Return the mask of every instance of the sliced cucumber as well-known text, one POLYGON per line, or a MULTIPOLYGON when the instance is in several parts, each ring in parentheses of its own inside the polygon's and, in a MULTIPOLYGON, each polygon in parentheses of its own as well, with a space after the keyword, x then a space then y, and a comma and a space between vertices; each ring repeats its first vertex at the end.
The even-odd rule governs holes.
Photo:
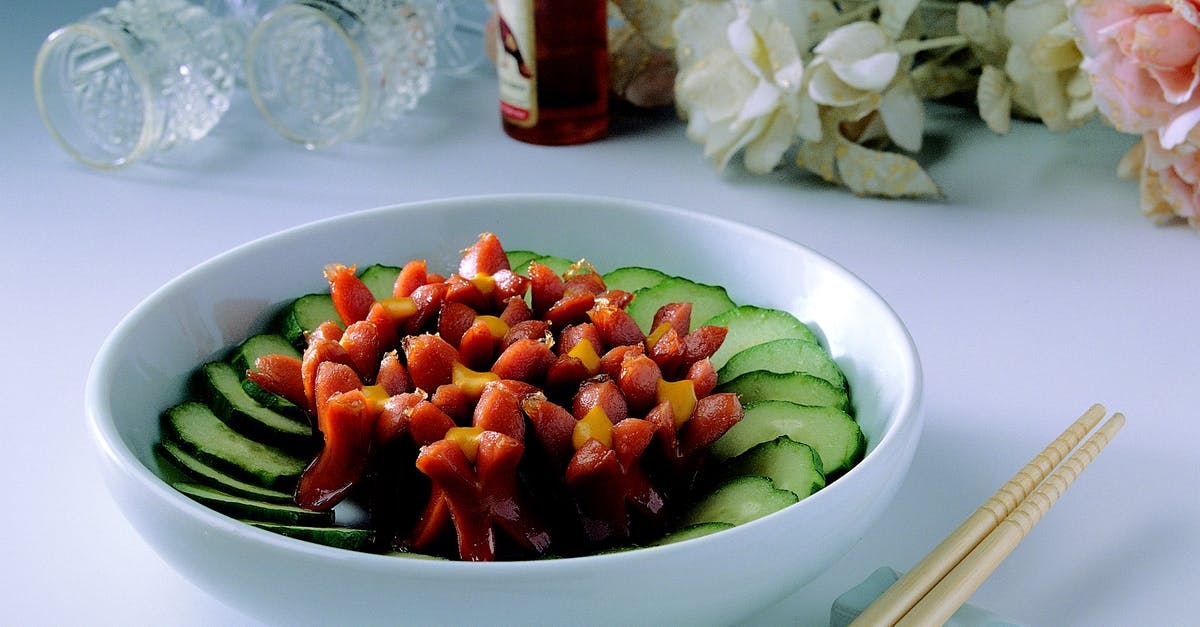
POLYGON ((344 326, 333 304, 332 298, 329 293, 316 293, 301 296, 288 305, 283 314, 280 324, 280 334, 296 347, 302 350, 307 344, 307 336, 321 324, 327 321, 332 321, 341 326, 344 326))
POLYGON ((834 407, 842 411, 849 411, 849 398, 846 390, 834 386, 825 380, 802 372, 776 373, 763 370, 756 370, 741 375, 726 383, 718 386, 716 391, 736 393, 744 404, 765 400, 776 400, 789 401, 803 405, 834 407))
POLYGON ((670 276, 656 269, 634 266, 630 266, 615 269, 601 276, 608 289, 620 290, 631 293, 641 289, 653 286, 670 276))
POLYGON ((293 496, 288 493, 263 487, 243 481, 212 467, 186 451, 178 443, 164 437, 158 445, 158 452, 167 460, 193 479, 234 495, 268 502, 289 504, 293 502, 293 496))
POLYGON ((780 436, 772 440, 758 444, 728 462, 726 469, 728 476, 761 476, 771 479, 776 487, 792 491, 801 501, 827 485, 819 456, 809 445, 795 441, 786 436, 780 436))
POLYGON ((782 310, 748 305, 742 306, 716 314, 710 319, 700 319, 707 325, 727 327, 728 331, 725 339, 718 351, 710 358, 713 367, 719 370, 735 354, 749 347, 772 340, 787 338, 800 339, 819 344, 818 339, 810 328, 790 313, 782 310))
POLYGON ((648 546, 658 546, 670 544, 704 536, 720 531, 731 528, 735 525, 725 522, 702 522, 696 524, 685 526, 669 533, 663 537, 649 544, 648 546))
POLYGON ((550 255, 543 255, 532 260, 548 267, 555 271, 560 276, 564 275, 578 262, 566 258, 550 255))
POLYGON ((201 386, 214 413, 236 430, 252 438, 274 445, 292 448, 303 448, 311 445, 313 433, 311 425, 296 418, 279 413, 261 404, 246 393, 237 371, 229 363, 216 361, 207 363, 200 368, 199 377, 201 386))
POLYGON ((348 527, 324 526, 305 526, 255 521, 246 521, 251 524, 262 529, 290 537, 306 541, 349 550, 362 551, 369 550, 375 542, 375 534, 374 530, 348 527))
POLYGON ((756 370, 765 370, 777 373, 802 372, 824 379, 839 388, 845 388, 846 380, 841 370, 821 345, 804 340, 792 338, 786 338, 769 341, 751 346, 731 356, 725 364, 718 372, 718 384, 725 383, 744 373, 756 370))
POLYGON ((688 302, 692 303, 692 328, 696 328, 703 322, 735 307, 735 303, 730 299, 724 287, 702 284, 677 276, 664 279, 652 286, 636 290, 634 298, 627 307, 627 311, 645 332, 649 334, 655 313, 664 305, 672 303, 688 302))
POLYGON ((308 460, 249 438, 235 431, 219 418, 203 403, 188 401, 170 408, 163 414, 162 423, 163 438, 173 440, 186 452, 208 465, 243 481, 275 490, 287 492, 292 490, 297 479, 307 464, 308 460))
POLYGON ((259 357, 271 354, 281 354, 297 358, 301 357, 302 353, 285 338, 279 334, 265 333, 251 336, 236 348, 228 360, 239 373, 254 369, 254 362, 259 357))
POLYGON ((374 264, 365 268, 360 272, 359 277, 372 293, 378 301, 393 297, 395 282, 402 268, 381 264, 374 264))
POLYGON ((510 268, 513 272, 527 277, 528 265, 534 259, 545 256, 541 253, 528 250, 514 250, 512 251, 507 251, 506 254, 510 268))
POLYGON ((326 526, 333 524, 333 510, 313 511, 290 505, 263 502, 232 495, 201 484, 182 482, 172 484, 175 489, 193 499, 217 511, 241 520, 276 523, 288 525, 326 526))
POLYGON ((865 438, 858 424, 846 413, 831 407, 811 407, 785 401, 761 401, 745 405, 743 418, 714 443, 709 450, 718 460, 725 460, 739 455, 760 443, 773 440, 781 435, 810 446, 817 452, 827 480, 851 468, 865 453, 865 438))
POLYGON ((251 336, 231 354, 230 362, 241 379, 242 388, 250 397, 267 408, 285 415, 306 421, 305 410, 283 397, 268 391, 246 378, 244 373, 255 369, 255 360, 265 355, 280 354, 301 359, 301 354, 286 338, 277 334, 268 333, 251 336))
POLYGON ((734 478, 722 484, 695 504, 684 517, 683 524, 687 526, 705 523, 725 523, 731 525, 743 524, 782 509, 799 501, 798 497, 790 491, 777 488, 769 478, 753 476, 743 476, 734 478))

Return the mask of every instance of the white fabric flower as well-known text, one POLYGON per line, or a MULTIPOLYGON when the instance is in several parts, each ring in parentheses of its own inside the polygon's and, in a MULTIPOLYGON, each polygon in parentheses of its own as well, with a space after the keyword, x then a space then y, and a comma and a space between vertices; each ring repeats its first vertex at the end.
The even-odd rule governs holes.
POLYGON ((874 22, 859 21, 843 26, 828 34, 814 49, 816 56, 810 65, 811 77, 807 93, 818 103, 841 107, 855 106, 878 98, 883 89, 891 83, 899 68, 900 54, 890 37, 874 22))
MULTIPOLYGON (((777 18, 760 3, 699 2, 686 7, 675 21, 676 57, 680 69, 676 82, 676 102, 681 112, 688 120, 688 137, 705 145, 705 154, 722 169, 733 156, 744 149, 744 161, 748 171, 764 174, 774 168, 798 137, 814 140, 820 138, 820 124, 816 104, 805 97, 803 88, 805 72, 797 42, 798 36, 788 24, 777 18)), ((808 33, 799 33, 802 41, 808 33)))
POLYGON ((1090 84, 1080 66, 1083 56, 1077 46, 1065 3, 1061 0, 1016 0, 1004 8, 1003 27, 1005 36, 1012 42, 1003 68, 1013 84, 1012 102, 1020 109, 1039 118, 1052 131, 1068 130, 1088 120, 1095 110, 1090 84))
POLYGON ((829 33, 814 49, 816 56, 809 67, 808 94, 816 103, 854 111, 848 114, 850 119, 861 119, 878 110, 890 139, 905 150, 918 151, 922 143, 924 114, 923 103, 916 95, 907 72, 901 72, 901 62, 904 57, 890 35, 875 22, 859 21, 841 27, 829 33))

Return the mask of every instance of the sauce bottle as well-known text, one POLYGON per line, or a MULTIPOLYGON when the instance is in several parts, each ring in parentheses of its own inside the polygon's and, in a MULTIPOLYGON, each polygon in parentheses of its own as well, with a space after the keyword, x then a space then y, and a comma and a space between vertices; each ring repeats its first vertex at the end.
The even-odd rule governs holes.
POLYGON ((603 137, 608 129, 607 0, 497 0, 499 42, 497 58, 502 126, 508 135, 518 140, 535 144, 558 145, 583 143, 603 137))

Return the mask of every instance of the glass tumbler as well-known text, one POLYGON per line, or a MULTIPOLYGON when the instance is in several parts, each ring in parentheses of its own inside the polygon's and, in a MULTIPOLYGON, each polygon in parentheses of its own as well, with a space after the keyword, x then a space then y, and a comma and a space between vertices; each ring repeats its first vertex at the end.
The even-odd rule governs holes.
POLYGON ((327 146, 388 125, 404 117, 429 90, 436 63, 435 24, 437 3, 433 0, 293 0, 271 11, 251 33, 247 54, 247 85, 250 95, 265 118, 281 134, 310 148, 327 146))
POLYGON ((44 42, 35 61, 34 92, 41 117, 59 145, 83 163, 100 168, 119 167, 205 136, 228 110, 244 42, 225 22, 200 6, 181 0, 122 0, 114 6, 102 9, 79 21, 56 30, 44 42))

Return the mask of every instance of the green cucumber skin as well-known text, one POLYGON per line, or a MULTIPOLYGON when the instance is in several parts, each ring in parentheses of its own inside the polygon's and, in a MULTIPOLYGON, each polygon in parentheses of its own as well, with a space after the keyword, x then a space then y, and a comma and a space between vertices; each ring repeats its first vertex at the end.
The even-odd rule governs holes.
POLYGON ((317 526, 328 526, 334 524, 333 510, 321 511, 306 510, 292 505, 276 504, 244 498, 226 493, 201 484, 182 482, 171 484, 176 490, 216 511, 241 520, 290 525, 317 526))
POLYGON ((732 525, 740 525, 782 509, 799 501, 798 497, 790 491, 777 488, 769 478, 753 476, 741 476, 727 481, 699 500, 684 517, 683 527, 704 523, 724 523, 732 525))
POLYGON ((753 345, 732 355, 718 372, 718 384, 724 384, 743 374, 756 370, 765 370, 781 374, 792 372, 803 372, 825 380, 838 388, 846 389, 846 380, 844 374, 822 346, 809 341, 795 338, 782 338, 753 345))
POLYGON ((668 278, 667 274, 655 269, 636 266, 627 266, 610 271, 602 276, 606 288, 633 293, 640 289, 651 287, 668 278))
POLYGON ((299 359, 303 354, 297 349, 282 335, 274 333, 263 333, 254 335, 244 341, 234 350, 229 359, 230 363, 239 374, 254 369, 255 360, 260 357, 271 354, 281 354, 299 359))
POLYGON ((649 544, 648 546, 660 546, 684 541, 705 536, 720 531, 732 528, 736 525, 725 522, 703 522, 684 526, 671 532, 661 538, 649 544))
POLYGON ((344 326, 333 304, 332 297, 327 292, 309 294, 301 296, 296 299, 285 308, 279 325, 279 332, 297 349, 302 350, 306 347, 308 335, 321 324, 327 321, 331 321, 340 326, 344 326))
POLYGON ((530 260, 546 266, 550 268, 560 276, 564 276, 577 262, 569 259, 552 255, 543 255, 530 260))
POLYGON ((311 448, 313 441, 313 429, 308 423, 272 410, 250 397, 242 386, 241 378, 233 366, 225 362, 209 362, 201 367, 198 374, 204 395, 214 413, 233 428, 251 438, 282 447, 300 450, 311 448))
POLYGON ((729 382, 717 386, 716 391, 737 393, 744 404, 767 400, 788 401, 803 405, 832 407, 847 413, 850 407, 848 391, 836 387, 825 380, 802 372, 776 373, 763 370, 757 370, 740 375, 729 382))
POLYGON ((528 266, 530 262, 537 258, 547 256, 538 252, 527 250, 514 250, 505 252, 506 254, 510 268, 515 273, 524 276, 528 276, 528 266))
POLYGON ((710 453, 719 460, 726 460, 741 454, 758 444, 772 440, 782 435, 811 446, 820 458, 827 482, 854 466, 864 455, 866 441, 861 429, 851 416, 835 408, 805 406, 785 401, 761 401, 744 405, 744 417, 710 447, 710 453))
POLYGON ((162 416, 162 437, 173 440, 186 452, 208 465, 245 482, 278 491, 291 492, 298 478, 307 464, 308 460, 242 435, 231 428, 203 403, 188 401, 170 408, 162 416))
POLYGON ((243 389, 250 398, 271 410, 303 422, 309 420, 306 411, 283 397, 268 391, 245 377, 245 373, 255 369, 255 361, 260 357, 272 354, 277 354, 300 359, 303 355, 284 336, 273 333, 264 333, 252 336, 240 345, 230 357, 229 362, 242 379, 241 384, 243 389))
POLYGON ((707 325, 727 327, 727 335, 722 345, 710 359, 713 367, 719 370, 735 354, 752 346, 772 340, 789 338, 800 339, 819 344, 819 340, 814 331, 790 313, 783 310, 751 305, 742 305, 711 317, 703 323, 707 325))
POLYGON ((183 446, 165 437, 157 446, 157 452, 181 472, 192 480, 204 483, 212 487, 237 496, 274 503, 289 504, 295 501, 290 493, 266 488, 240 480, 211 466, 184 450, 183 446))
POLYGON ((637 290, 626 310, 644 332, 650 333, 654 315, 663 305, 682 302, 692 302, 691 328, 697 328, 705 321, 736 306, 723 287, 698 283, 683 277, 671 276, 651 286, 637 290))
POLYGON ((792 491, 801 501, 826 486, 826 480, 820 458, 814 449, 808 445, 785 436, 780 436, 772 440, 760 443, 743 453, 727 462, 725 469, 727 476, 759 476, 771 479, 776 487, 792 491))
POLYGON ((245 521, 254 526, 275 533, 297 539, 332 547, 355 551, 372 551, 376 542, 375 530, 345 527, 325 526, 309 526, 253 521, 245 521))

